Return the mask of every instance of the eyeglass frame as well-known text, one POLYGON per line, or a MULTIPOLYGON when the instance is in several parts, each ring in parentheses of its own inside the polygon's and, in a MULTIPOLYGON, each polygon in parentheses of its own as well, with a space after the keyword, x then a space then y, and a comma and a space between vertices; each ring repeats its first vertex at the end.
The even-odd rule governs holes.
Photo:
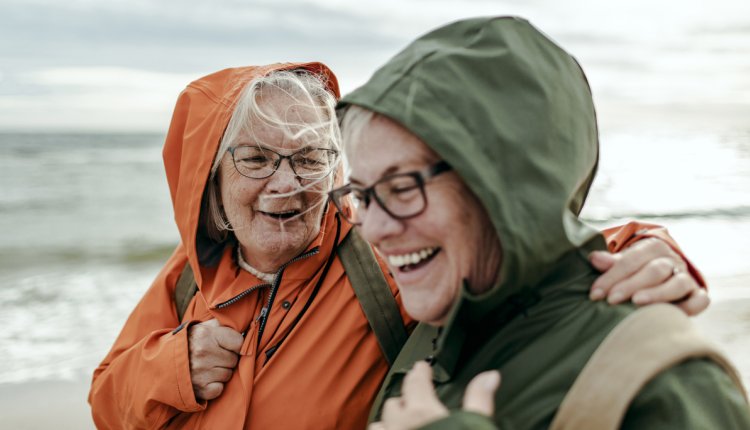
POLYGON ((335 161, 339 156, 339 151, 331 148, 309 147, 303 148, 288 155, 283 155, 269 148, 258 145, 239 145, 228 147, 226 151, 230 153, 236 171, 244 177, 252 179, 265 179, 274 175, 280 166, 283 160, 287 159, 290 167, 295 176, 296 179, 315 180, 324 178, 330 174, 335 168, 335 161), (261 149, 272 153, 278 156, 274 163, 272 172, 266 176, 260 177, 254 177, 243 174, 237 166, 234 152, 237 148, 255 146, 261 149), (322 150, 334 153, 334 162, 329 170, 326 174, 316 178, 306 178, 298 174, 295 169, 292 157, 304 151, 309 151, 312 150, 322 150))
POLYGON ((401 220, 409 219, 417 216, 421 214, 425 211, 429 204, 425 189, 426 183, 434 177, 446 172, 453 170, 452 166, 444 160, 440 161, 423 169, 401 173, 392 174, 381 178, 371 185, 367 187, 360 187, 349 183, 332 190, 328 193, 330 199, 346 221, 353 225, 362 225, 361 221, 357 222, 353 222, 345 213, 338 200, 335 196, 339 193, 346 190, 349 195, 354 187, 364 194, 363 202, 366 202, 364 209, 366 210, 372 201, 375 201, 381 209, 394 219, 401 220), (410 177, 414 178, 417 184, 424 204, 420 210, 412 214, 404 215, 397 215, 387 208, 375 192, 375 187, 380 184, 398 177, 410 177))

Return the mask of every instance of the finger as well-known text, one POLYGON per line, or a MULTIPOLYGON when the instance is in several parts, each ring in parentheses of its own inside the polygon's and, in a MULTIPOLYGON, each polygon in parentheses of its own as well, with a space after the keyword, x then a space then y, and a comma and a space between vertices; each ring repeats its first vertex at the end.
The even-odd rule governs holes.
POLYGON ((212 319, 198 324, 192 325, 188 328, 188 339, 189 345, 199 342, 203 342, 207 339, 214 337, 212 333, 215 328, 220 327, 220 323, 216 319, 212 319))
POLYGON ((700 288, 693 278, 686 273, 677 273, 668 277, 664 282, 653 287, 635 292, 632 298, 633 303, 640 306, 652 303, 666 303, 687 300, 694 292, 700 288))
POLYGON ((615 261, 614 255, 609 252, 605 251, 594 251, 589 254, 589 260, 594 267, 599 271, 604 272, 611 268, 615 261))
POLYGON ((216 327, 220 327, 221 325, 218 320, 214 318, 215 319, 208 320, 195 325, 201 326, 216 327))
POLYGON ((191 373, 191 380, 194 385, 200 387, 206 387, 210 384, 218 382, 221 383, 225 383, 230 380, 233 374, 232 368, 230 369, 219 367, 214 367, 209 369, 201 370, 191 373))
POLYGON ((211 400, 216 398, 223 392, 224 384, 219 382, 213 382, 208 384, 204 387, 200 389, 195 391, 196 396, 205 400, 211 400))
POLYGON ((399 414, 400 411, 403 407, 403 401, 401 397, 393 397, 386 400, 383 405, 381 416, 382 421, 385 422, 392 419, 399 414))
POLYGON ((239 359, 239 355, 233 352, 217 347, 214 352, 212 356, 207 358, 210 367, 221 367, 231 369, 235 368, 237 364, 239 359))
POLYGON ((594 282, 591 287, 590 298, 593 300, 599 300, 604 298, 617 281, 619 279, 624 275, 626 267, 619 263, 623 257, 621 254, 611 254, 606 258, 612 263, 594 282))
POLYGON ((223 326, 215 329, 215 338, 219 345, 226 350, 239 354, 245 338, 238 332, 228 327, 223 326))
POLYGON ((642 240, 637 242, 633 245, 620 253, 612 255, 615 263, 592 284, 592 290, 602 289, 606 295, 617 283, 627 278, 648 262, 658 257, 673 254, 675 253, 662 240, 652 238, 642 240))
POLYGON ((195 367, 196 369, 212 367, 209 363, 217 351, 224 351, 216 343, 204 337, 199 335, 197 329, 193 338, 192 334, 188 345, 191 368, 195 367))
POLYGON ((679 307, 690 316, 694 316, 704 311, 708 307, 710 303, 710 299, 706 291, 701 288, 694 292, 688 299, 676 304, 679 307))
MULTIPOLYGON (((593 251, 589 256, 589 260, 594 268, 601 272, 605 272, 610 269, 615 262, 615 256, 608 252, 604 251, 593 251)), ((595 282, 590 292, 590 300, 602 300, 606 295, 606 290, 601 286, 602 282, 606 283, 606 277, 604 281, 595 282)))
POLYGON ((430 365, 423 361, 418 361, 407 374, 404 379, 402 386, 402 396, 404 401, 407 405, 411 402, 420 401, 427 399, 436 399, 434 387, 432 380, 432 369, 430 365))
POLYGON ((672 260, 665 257, 661 257, 650 261, 642 266, 633 274, 617 283, 610 291, 607 299, 610 304, 617 304, 630 299, 637 291, 651 288, 661 284, 668 280, 672 275, 675 267, 672 260))
POLYGON ((386 426, 381 422, 373 422, 375 423, 371 423, 368 427, 367 430, 386 430, 386 426))
POLYGON ((497 370, 494 370, 481 373, 474 377, 468 385, 464 394, 463 403, 463 409, 484 415, 490 417, 494 414, 495 393, 499 386, 501 381, 500 374, 497 370))
POLYGON ((231 378, 233 374, 233 370, 231 369, 220 367, 216 367, 210 370, 210 377, 213 382, 220 382, 224 383, 228 382, 231 378))
POLYGON ((198 372, 208 370, 215 367, 234 368, 238 362, 239 356, 235 353, 222 348, 214 342, 205 340, 195 342, 189 346, 189 359, 191 370, 198 372))

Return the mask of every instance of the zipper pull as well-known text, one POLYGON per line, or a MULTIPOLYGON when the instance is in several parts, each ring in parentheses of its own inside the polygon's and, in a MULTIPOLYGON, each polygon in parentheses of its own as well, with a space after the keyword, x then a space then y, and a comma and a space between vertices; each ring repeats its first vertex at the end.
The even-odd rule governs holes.
POLYGON ((268 308, 267 307, 263 307, 259 315, 256 319, 256 322, 260 320, 265 318, 268 312, 268 308))

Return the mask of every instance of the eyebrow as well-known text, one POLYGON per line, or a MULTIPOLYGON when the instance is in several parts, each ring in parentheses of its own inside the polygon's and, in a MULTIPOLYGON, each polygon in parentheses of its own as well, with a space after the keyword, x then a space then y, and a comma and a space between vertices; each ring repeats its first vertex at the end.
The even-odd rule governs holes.
POLYGON ((317 146, 309 145, 305 145, 295 150, 290 152, 287 150, 272 146, 268 146, 255 142, 249 142, 247 143, 240 143, 232 146, 237 147, 244 147, 242 146, 251 147, 256 147, 262 150, 266 150, 281 154, 281 152, 292 154, 300 152, 307 150, 316 149, 326 149, 333 150, 333 148, 328 148, 317 146))
MULTIPOLYGON (((399 166, 393 165, 382 172, 379 179, 389 175, 395 173, 399 170, 399 166)), ((355 178, 350 176, 349 180, 352 184, 363 185, 363 183, 355 178)))

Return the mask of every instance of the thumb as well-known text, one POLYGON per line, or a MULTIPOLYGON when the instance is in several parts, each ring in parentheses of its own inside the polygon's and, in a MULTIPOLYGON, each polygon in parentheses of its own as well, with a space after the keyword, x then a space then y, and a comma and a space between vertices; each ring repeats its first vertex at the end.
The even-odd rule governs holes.
POLYGON ((613 254, 605 251, 594 251, 589 254, 589 260, 594 267, 601 272, 604 272, 608 270, 615 264, 616 258, 613 254))
POLYGON ((495 393, 499 386, 501 379, 500 374, 497 370, 493 370, 480 373, 471 380, 466 389, 463 400, 463 409, 469 411, 490 417, 494 414, 495 393))

